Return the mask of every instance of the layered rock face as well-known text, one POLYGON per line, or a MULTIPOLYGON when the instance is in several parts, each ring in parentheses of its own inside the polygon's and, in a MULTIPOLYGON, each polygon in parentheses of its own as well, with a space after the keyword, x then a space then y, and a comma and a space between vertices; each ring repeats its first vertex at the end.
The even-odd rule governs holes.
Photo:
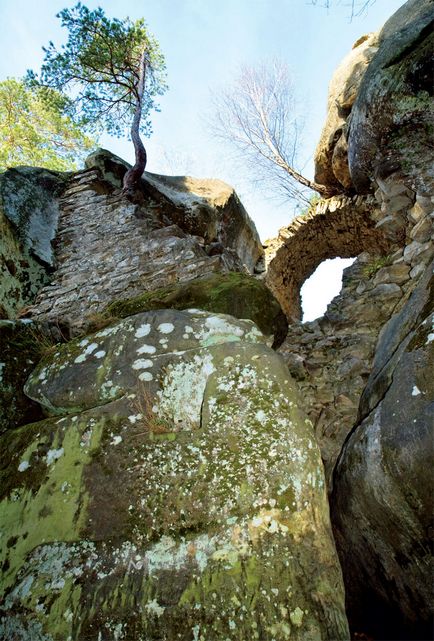
POLYGON ((339 193, 342 189, 349 190, 353 187, 348 165, 347 121, 356 98, 364 75, 374 55, 378 49, 378 34, 369 34, 357 40, 352 50, 341 63, 335 72, 330 83, 327 110, 327 118, 315 154, 315 180, 320 183, 339 193))

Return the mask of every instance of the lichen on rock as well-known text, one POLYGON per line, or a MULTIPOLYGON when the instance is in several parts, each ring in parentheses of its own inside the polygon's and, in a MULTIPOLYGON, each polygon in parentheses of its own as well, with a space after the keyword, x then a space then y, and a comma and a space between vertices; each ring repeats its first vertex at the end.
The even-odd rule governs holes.
POLYGON ((3 612, 4 630, 18 630, 23 639, 31 639, 31 629, 55 641, 97 637, 107 632, 125 639, 287 639, 348 638, 340 572, 331 535, 322 466, 318 450, 293 383, 281 358, 272 352, 253 323, 207 312, 163 310, 136 315, 83 339, 62 346, 35 370, 26 389, 53 411, 68 412, 63 418, 56 417, 13 431, 6 442, 1 512, 8 531, 2 541, 3 566, 6 572, 3 612), (109 377, 120 392, 112 401, 102 391, 109 377), (153 371, 152 381, 140 380, 141 373, 153 371), (90 392, 79 390, 85 376, 90 392), (72 388, 75 396, 69 407, 66 401, 72 388))

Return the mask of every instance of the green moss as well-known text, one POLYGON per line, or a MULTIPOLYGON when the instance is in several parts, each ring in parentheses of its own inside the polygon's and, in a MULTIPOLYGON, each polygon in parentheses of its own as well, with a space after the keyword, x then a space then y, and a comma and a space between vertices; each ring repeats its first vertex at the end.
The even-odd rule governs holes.
POLYGON ((104 420, 93 422, 88 445, 84 448, 81 439, 83 434, 89 427, 87 421, 77 419, 50 419, 8 432, 3 437, 1 456, 0 482, 1 492, 0 519, 3 530, 3 541, 17 537, 15 545, 1 549, 0 564, 6 563, 8 569, 3 578, 3 590, 12 583, 25 555, 44 541, 69 541, 78 539, 86 517, 88 498, 85 487, 82 482, 83 468, 90 460, 91 453, 100 441, 104 420))
POLYGON ((378 256, 373 258, 368 264, 363 267, 362 271, 362 275, 366 278, 370 278, 375 275, 378 270, 384 267, 391 265, 392 261, 391 255, 386 255, 384 256, 378 256))
POLYGON ((229 314, 237 318, 253 320, 265 335, 275 334, 275 346, 280 345, 286 335, 287 327, 287 321, 276 299, 261 281, 245 274, 232 272, 224 274, 216 274, 152 291, 130 299, 111 303, 105 310, 106 315, 122 318, 142 312, 160 309, 176 309, 180 310, 194 308, 217 313, 229 314))

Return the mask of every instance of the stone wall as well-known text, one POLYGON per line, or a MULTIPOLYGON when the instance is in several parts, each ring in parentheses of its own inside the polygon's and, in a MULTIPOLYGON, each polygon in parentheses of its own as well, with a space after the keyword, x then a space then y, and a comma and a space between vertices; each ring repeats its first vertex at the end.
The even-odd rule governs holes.
POLYGON ((186 185, 176 191, 176 185, 154 178, 144 183, 134 202, 125 198, 116 184, 105 178, 99 167, 72 175, 59 201, 60 213, 54 251, 57 268, 50 283, 40 291, 30 312, 33 318, 68 321, 77 331, 91 317, 97 315, 110 303, 175 283, 218 272, 238 271, 245 272, 251 271, 263 252, 257 233, 242 206, 237 209, 237 199, 233 190, 221 183, 217 194, 212 192, 212 180, 202 187, 202 197, 190 193, 186 185), (223 198, 221 185, 227 187, 223 198))
POLYGON ((376 224, 373 214, 377 203, 374 198, 337 196, 326 200, 322 200, 305 215, 297 217, 289 226, 280 229, 277 238, 267 242, 265 246, 267 270, 266 282, 280 303, 289 320, 296 321, 301 319, 301 308, 300 289, 304 282, 324 260, 337 257, 347 258, 356 256, 365 251, 384 256, 390 249, 390 243, 376 224))
MULTIPOLYGON (((287 337, 280 349, 292 374, 298 381, 319 442, 329 484, 337 457, 347 436, 357 422, 359 400, 370 373, 378 339, 382 328, 392 315, 398 312, 434 254, 432 239, 433 227, 433 204, 431 196, 414 193, 394 177, 390 177, 376 192, 376 208, 372 202, 369 221, 377 219, 377 228, 382 230, 380 247, 385 248, 384 239, 388 236, 388 254, 368 251, 369 245, 344 273, 342 291, 329 305, 323 318, 308 323, 294 322, 290 324, 287 337), (405 241, 400 247, 396 241, 404 235, 405 241)), ((291 274, 297 248, 297 244, 289 254, 292 261, 286 271, 291 274)), ((370 226, 372 236, 375 240, 375 229, 370 226)), ((282 258, 286 249, 279 249, 282 258)), ((354 242, 363 242, 363 236, 354 242)), ((308 229, 309 222, 301 228, 308 229)), ((302 250, 307 253, 308 245, 302 250)))

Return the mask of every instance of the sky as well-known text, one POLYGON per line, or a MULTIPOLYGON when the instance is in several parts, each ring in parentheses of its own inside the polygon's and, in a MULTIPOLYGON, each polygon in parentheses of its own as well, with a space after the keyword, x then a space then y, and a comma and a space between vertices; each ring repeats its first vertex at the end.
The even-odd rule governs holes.
MULTIPOLYGON (((351 19, 350 0, 331 0, 329 10, 322 7, 322 0, 317 0, 315 7, 310 0, 99 0, 89 0, 83 3, 91 9, 101 6, 109 17, 138 19, 144 17, 150 30, 156 37, 166 58, 169 90, 160 100, 161 112, 153 115, 153 136, 145 142, 148 153, 147 170, 152 172, 222 179, 235 187, 263 240, 277 236, 279 228, 290 223, 295 214, 293 205, 279 202, 259 184, 251 186, 244 171, 235 163, 227 148, 210 136, 206 122, 212 110, 211 93, 228 84, 243 64, 251 65, 276 56, 286 61, 293 73, 301 112, 306 123, 300 153, 305 163, 304 171, 308 177, 313 178, 313 154, 325 119, 328 84, 335 69, 361 35, 378 30, 391 15, 403 4, 403 0, 377 0, 362 14, 351 19)), ((66 6, 71 7, 75 2, 68 3, 63 0, 0 0, 0 23, 3 29, 0 44, 0 79, 23 76, 28 68, 38 70, 43 58, 42 46, 53 40, 57 46, 66 40, 66 31, 61 29, 56 13, 66 6)), ((129 140, 118 140, 104 136, 99 143, 129 161, 133 161, 133 149, 129 140)), ((341 277, 326 276, 328 283, 341 277)))

